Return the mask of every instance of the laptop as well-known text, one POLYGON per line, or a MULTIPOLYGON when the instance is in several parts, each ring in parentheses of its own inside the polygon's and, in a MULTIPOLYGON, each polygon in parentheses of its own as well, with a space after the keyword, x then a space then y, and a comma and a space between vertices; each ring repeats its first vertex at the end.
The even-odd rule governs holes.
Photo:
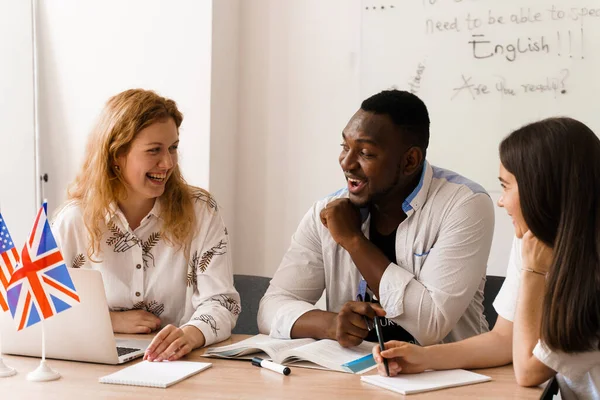
MULTIPOLYGON (((113 332, 101 272, 88 269, 68 269, 81 302, 77 305, 54 316, 43 322, 46 342, 46 357, 49 358, 107 364, 120 364, 142 356, 149 345, 151 340, 138 340, 116 339, 113 332)), ((12 318, 10 312, 0 313, 0 332, 1 348, 3 353, 26 356, 41 357, 42 350, 41 331, 41 322, 17 332, 15 321, 12 318)))

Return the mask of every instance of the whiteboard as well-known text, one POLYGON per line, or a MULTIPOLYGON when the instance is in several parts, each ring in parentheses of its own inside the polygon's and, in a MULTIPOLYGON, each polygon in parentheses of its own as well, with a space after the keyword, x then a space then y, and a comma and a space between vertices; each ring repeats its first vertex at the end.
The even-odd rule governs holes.
POLYGON ((541 1, 509 0, 390 0, 382 2, 362 0, 362 9, 360 86, 362 98, 391 87, 412 91, 427 104, 431 121, 431 137, 428 158, 433 164, 456 171, 481 184, 488 190, 498 190, 498 146, 502 138, 523 124, 549 116, 564 115, 579 119, 596 132, 600 133, 600 113, 597 108, 600 80, 596 77, 600 67, 600 0, 541 1))
MULTIPOLYGON (((581 120, 598 134, 600 130, 600 118, 597 96, 600 92, 600 80, 595 75, 600 69, 600 1, 560 0, 403 0, 373 1, 361 0, 360 92, 363 99, 384 89, 396 88, 413 92, 427 104, 431 121, 431 135, 427 158, 432 164, 455 171, 483 185, 496 203, 500 195, 498 176, 499 161, 498 148, 500 141, 513 130, 529 122, 551 116, 563 115, 581 120)), ((502 209, 495 208, 496 224, 488 265, 488 275, 505 275, 513 234, 511 220, 502 209)))

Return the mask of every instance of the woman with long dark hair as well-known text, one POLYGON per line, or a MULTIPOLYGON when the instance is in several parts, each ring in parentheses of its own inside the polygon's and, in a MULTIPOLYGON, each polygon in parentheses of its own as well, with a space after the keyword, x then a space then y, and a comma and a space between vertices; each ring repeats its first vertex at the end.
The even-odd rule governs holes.
POLYGON ((374 355, 380 371, 384 373, 383 358, 389 359, 390 374, 419 372, 428 369, 477 368, 500 366, 513 361, 518 383, 527 387, 541 384, 556 374, 563 398, 600 398, 600 140, 584 123, 568 118, 551 118, 524 126, 507 136, 500 145, 500 182, 504 192, 498 203, 512 217, 515 234, 506 280, 494 303, 499 315, 498 320, 492 331, 460 342, 423 347, 401 342, 388 342, 384 351, 374 348, 374 355))

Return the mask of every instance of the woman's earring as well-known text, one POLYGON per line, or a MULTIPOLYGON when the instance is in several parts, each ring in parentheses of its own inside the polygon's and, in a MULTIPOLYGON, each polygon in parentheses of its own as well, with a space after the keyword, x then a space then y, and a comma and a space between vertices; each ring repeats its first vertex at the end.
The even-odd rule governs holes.
POLYGON ((114 168, 116 172, 120 172, 120 167, 119 165, 115 165, 114 168))

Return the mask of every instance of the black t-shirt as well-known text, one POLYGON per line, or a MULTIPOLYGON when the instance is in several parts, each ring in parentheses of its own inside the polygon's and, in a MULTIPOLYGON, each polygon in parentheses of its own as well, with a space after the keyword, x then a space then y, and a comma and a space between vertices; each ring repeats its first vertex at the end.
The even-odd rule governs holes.
MULTIPOLYGON (((396 262, 396 253, 395 248, 396 240, 396 229, 390 235, 383 235, 378 232, 373 223, 372 222, 370 229, 370 241, 378 247, 391 262, 396 262)), ((381 319, 383 337, 386 342, 390 340, 397 340, 416 343, 414 337, 403 328, 395 323, 395 322, 386 318, 381 319)), ((374 328, 372 329, 365 340, 372 342, 377 342, 377 336, 374 328)), ((376 299, 375 302, 379 302, 376 299)))

